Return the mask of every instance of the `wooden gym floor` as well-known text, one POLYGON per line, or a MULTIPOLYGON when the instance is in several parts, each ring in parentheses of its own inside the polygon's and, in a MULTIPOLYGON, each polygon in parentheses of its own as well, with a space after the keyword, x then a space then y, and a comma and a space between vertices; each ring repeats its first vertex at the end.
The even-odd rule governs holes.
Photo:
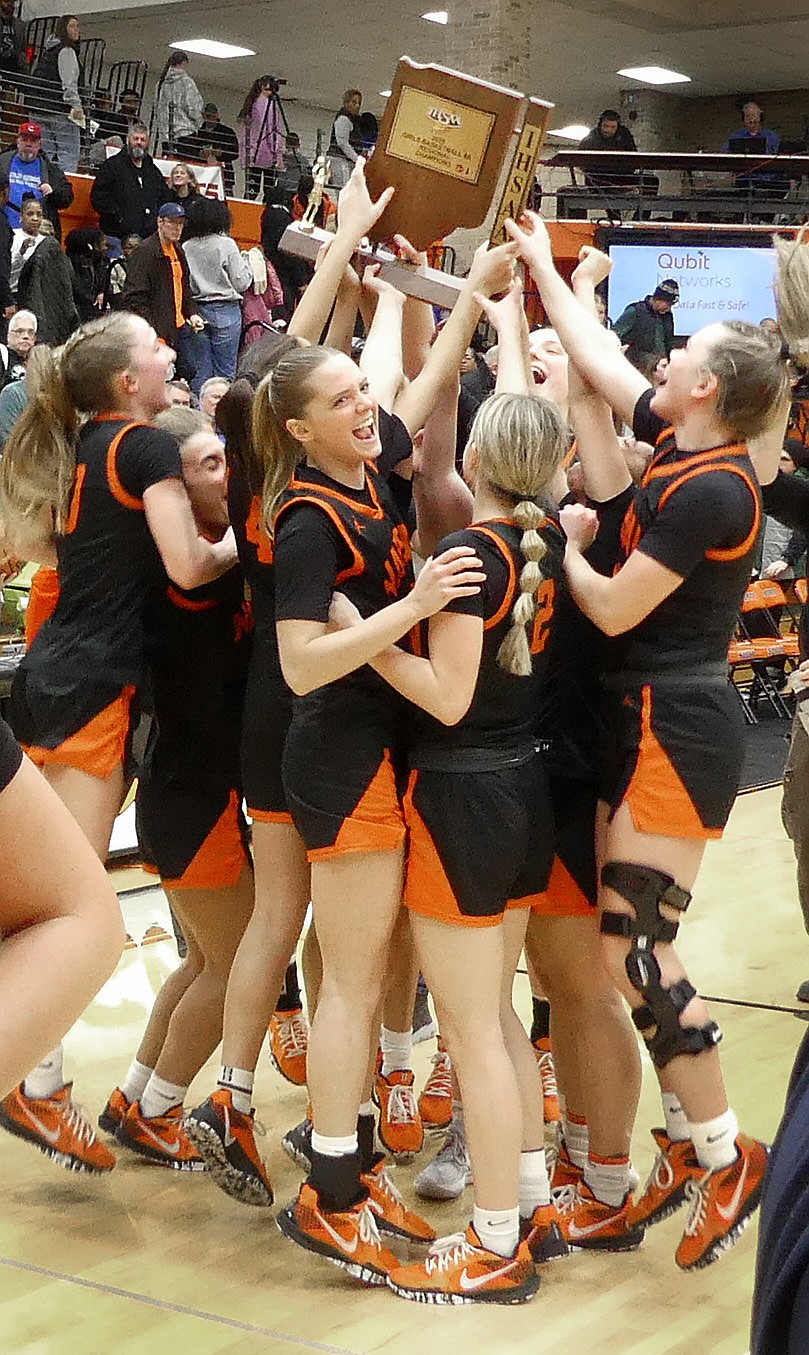
MULTIPOLYGON (((383 1290, 368 1290, 281 1239, 270 1211, 246 1208, 224 1197, 203 1175, 174 1173, 149 1166, 121 1152, 116 1170, 102 1179, 64 1172, 13 1138, 3 1135, 0 1162, 0 1352, 4 1355, 152 1355, 169 1350, 191 1355, 373 1355, 464 1355, 476 1342, 487 1355, 537 1355, 552 1351, 594 1355, 746 1355, 755 1244, 754 1224, 727 1258, 707 1270, 687 1277, 672 1262, 683 1213, 651 1230, 641 1250, 625 1257, 576 1253, 543 1269, 540 1293, 526 1308, 469 1307, 454 1309, 410 1304, 383 1290)), ((780 1116, 787 1077, 804 1025, 789 1011, 798 983, 809 976, 809 949, 796 900, 792 853, 779 819, 780 789, 740 796, 724 840, 710 845, 681 949, 701 992, 720 999, 713 1012, 725 1030, 724 1069, 733 1104, 746 1131, 772 1137, 780 1116)), ((67 1041, 69 1071, 75 1074, 77 1097, 94 1119, 134 1053, 155 991, 177 957, 170 942, 125 951, 118 969, 67 1041)), ((279 1137, 305 1114, 305 1093, 284 1083, 262 1056, 256 1089, 258 1113, 269 1131, 263 1143, 280 1204, 293 1197, 301 1176, 280 1148, 279 1137)), ((633 1154, 643 1179, 654 1155, 648 1129, 661 1118, 648 1063, 633 1154)), ((139 940, 150 923, 164 919, 156 893, 124 902, 129 931, 139 940)), ((464 1226, 471 1206, 468 1197, 459 1203, 423 1207, 441 1234, 464 1226)), ((190 1092, 190 1104, 210 1091, 217 1067, 212 1059, 190 1092)), ((433 1041, 416 1049, 417 1084, 423 1083, 434 1046, 433 1041)), ((406 1195, 419 1164, 393 1173, 406 1195)), ((528 989, 520 978, 520 1006, 528 1011, 528 989)))

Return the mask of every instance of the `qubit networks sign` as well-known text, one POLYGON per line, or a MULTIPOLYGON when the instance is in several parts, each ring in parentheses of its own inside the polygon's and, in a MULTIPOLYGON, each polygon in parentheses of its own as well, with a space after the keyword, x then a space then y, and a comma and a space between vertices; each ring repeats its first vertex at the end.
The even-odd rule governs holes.
POLYGON ((741 319, 755 324, 774 313, 775 252, 771 249, 744 247, 671 247, 614 244, 609 248, 614 267, 609 282, 609 313, 613 322, 629 304, 651 293, 663 278, 676 278, 680 289, 680 302, 673 310, 676 334, 688 335, 705 325, 723 319, 741 319))

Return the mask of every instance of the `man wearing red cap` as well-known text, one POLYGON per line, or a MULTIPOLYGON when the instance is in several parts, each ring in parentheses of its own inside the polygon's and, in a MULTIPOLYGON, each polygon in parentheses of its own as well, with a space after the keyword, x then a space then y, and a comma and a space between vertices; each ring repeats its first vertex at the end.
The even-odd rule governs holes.
POLYGON ((12 229, 20 226, 19 210, 24 195, 32 195, 42 204, 43 214, 52 224, 57 239, 61 239, 61 226, 59 212, 72 204, 74 195, 72 186, 62 170, 43 153, 41 147, 41 127, 35 122, 27 121, 19 125, 15 148, 0 154, 0 174, 7 174, 9 182, 8 202, 4 209, 12 229))

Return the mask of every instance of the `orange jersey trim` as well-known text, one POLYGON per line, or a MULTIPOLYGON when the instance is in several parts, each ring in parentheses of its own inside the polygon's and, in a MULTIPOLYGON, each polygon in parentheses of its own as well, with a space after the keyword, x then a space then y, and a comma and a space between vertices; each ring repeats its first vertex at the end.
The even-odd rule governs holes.
POLYGON ((130 728, 130 709, 135 687, 130 685, 123 688, 119 696, 83 727, 52 750, 33 745, 24 748, 33 763, 41 768, 51 764, 71 766, 91 776, 106 780, 123 761, 130 728))
POLYGON ((683 782, 651 727, 652 699, 651 686, 645 685, 642 690, 641 736, 636 765, 624 798, 630 810, 634 826, 638 832, 692 840, 720 839, 724 830, 705 828, 683 782))
POLYGON ((308 861, 314 862, 356 852, 367 853, 398 850, 402 847, 405 837, 405 826, 398 800, 395 777, 389 751, 385 750, 383 760, 368 787, 349 816, 343 820, 336 838, 330 846, 307 851, 308 861))
POLYGON ((119 477, 117 467, 117 455, 123 437, 132 430, 139 427, 150 427, 147 423, 135 421, 128 424, 116 435, 111 443, 107 453, 106 468, 107 478, 110 490, 117 501, 127 508, 136 511, 142 511, 144 506, 143 500, 132 495, 125 489, 119 477))
POLYGON ((273 565, 274 555, 273 540, 261 521, 261 497, 255 494, 252 498, 245 529, 246 539, 256 547, 258 563, 269 565, 273 565))
POLYGON ((761 520, 761 511, 758 497, 754 483, 744 470, 730 462, 719 461, 698 466, 686 471, 662 492, 657 508, 658 513, 678 489, 687 482, 703 475, 717 471, 728 472, 737 475, 745 484, 752 495, 754 506, 754 520, 750 531, 741 543, 734 547, 713 549, 705 552, 705 559, 723 562, 739 559, 751 550, 758 536, 761 520))
POLYGON ((185 596, 173 585, 169 584, 166 591, 167 598, 177 607, 190 612, 198 613, 217 609, 218 603, 215 599, 199 600, 191 599, 185 596))
POLYGON ((236 885, 249 859, 241 833, 239 819, 239 800, 235 791, 231 791, 228 804, 215 825, 207 836, 181 877, 174 879, 161 878, 163 885, 167 888, 179 890, 228 888, 236 885))
MULTIPOLYGON (((341 583, 349 578, 360 576, 365 570, 365 561, 352 540, 335 507, 313 495, 299 494, 294 501, 296 503, 306 502, 318 507, 329 517, 337 529, 352 555, 353 559, 352 565, 339 573, 336 578, 336 583, 341 583)), ((284 504, 276 517, 276 523, 283 512, 292 507, 293 503, 284 504)))
POLYGON ((77 526, 82 491, 87 472, 87 464, 83 463, 77 467, 68 515, 65 525, 65 535, 72 533, 77 526))
POLYGON ((291 814, 287 811, 266 811, 253 808, 248 805, 246 811, 248 816, 253 822, 264 823, 272 823, 292 825, 293 822, 291 814))
POLYGON ((588 917, 596 921, 596 909, 590 903, 558 855, 554 859, 547 889, 540 893, 516 900, 510 900, 508 905, 509 909, 530 906, 532 912, 545 916, 570 917, 588 917))
MULTIPOLYGON (((363 515, 378 518, 385 516, 385 511, 379 499, 373 479, 366 466, 365 473, 365 485, 372 499, 372 507, 364 505, 332 488, 324 486, 313 486, 293 475, 289 488, 300 497, 308 499, 312 491, 316 491, 342 503, 363 515)), ((282 510, 292 504, 284 504, 282 510)))
MULTIPOLYGON (((506 591, 503 601, 495 614, 484 622, 484 631, 495 628, 509 613, 513 607, 517 585, 517 577, 515 565, 512 556, 496 533, 482 525, 474 524, 470 529, 486 537, 497 547, 506 563, 508 570, 508 579, 506 591)), ((501 519, 506 523, 509 519, 501 519)))

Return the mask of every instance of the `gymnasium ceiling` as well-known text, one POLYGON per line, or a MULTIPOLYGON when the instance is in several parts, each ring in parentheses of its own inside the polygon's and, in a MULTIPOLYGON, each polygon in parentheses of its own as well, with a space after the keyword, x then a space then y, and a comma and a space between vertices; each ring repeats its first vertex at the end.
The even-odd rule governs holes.
MULTIPOLYGON (((668 66, 691 76, 692 84, 676 86, 676 93, 691 96, 807 87, 806 54, 809 49, 809 0, 698 0, 545 0, 532 0, 532 92, 557 104, 553 125, 592 121, 603 106, 616 102, 618 88, 634 83, 615 74, 620 67, 653 64, 668 66)), ((365 92, 365 106, 380 113, 384 103, 378 92, 389 87, 396 61, 404 53, 419 61, 444 61, 446 29, 419 17, 438 0, 164 0, 159 6, 126 0, 113 12, 115 0, 98 0, 98 7, 82 13, 83 34, 106 38, 108 61, 135 56, 148 60, 151 71, 161 70, 170 41, 200 36, 256 48, 257 56, 226 61, 193 57, 193 72, 200 86, 233 92, 233 109, 254 78, 268 71, 286 78, 285 98, 336 110, 344 87, 357 84, 365 92)))

